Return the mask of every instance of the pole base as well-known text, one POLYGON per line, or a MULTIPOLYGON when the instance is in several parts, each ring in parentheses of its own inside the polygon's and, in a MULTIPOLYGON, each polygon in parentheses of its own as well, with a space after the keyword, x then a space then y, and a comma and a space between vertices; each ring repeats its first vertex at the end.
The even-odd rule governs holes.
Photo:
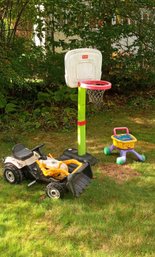
POLYGON ((91 165, 95 165, 98 161, 96 158, 91 155, 92 154, 86 153, 85 155, 79 156, 78 154, 78 150, 76 149, 66 149, 63 153, 59 158, 59 160, 63 160, 61 161, 69 159, 75 159, 81 162, 87 162, 91 165))

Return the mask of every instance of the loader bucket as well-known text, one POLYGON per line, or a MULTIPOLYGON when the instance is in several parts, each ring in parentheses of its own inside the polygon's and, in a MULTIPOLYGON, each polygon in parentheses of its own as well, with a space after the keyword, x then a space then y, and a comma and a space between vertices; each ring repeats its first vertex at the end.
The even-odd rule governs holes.
POLYGON ((77 197, 81 196, 80 195, 86 187, 87 187, 91 180, 93 176, 90 164, 88 163, 84 163, 74 174, 74 172, 68 175, 67 180, 67 184, 66 184, 68 189, 72 192, 73 196, 77 197))

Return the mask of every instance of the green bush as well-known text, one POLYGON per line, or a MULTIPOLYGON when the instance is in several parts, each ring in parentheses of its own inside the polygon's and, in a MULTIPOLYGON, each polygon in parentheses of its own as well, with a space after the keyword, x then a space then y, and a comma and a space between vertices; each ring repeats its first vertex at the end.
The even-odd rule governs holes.
POLYGON ((43 79, 46 86, 51 88, 56 87, 59 85, 64 84, 65 84, 64 75, 64 54, 60 54, 56 53, 54 54, 50 51, 48 51, 45 56, 45 57, 44 61, 40 64, 40 71, 43 79))
POLYGON ((45 131, 49 131, 51 129, 56 129, 57 131, 62 130, 66 130, 70 129, 75 128, 76 124, 77 116, 77 110, 73 107, 68 107, 64 108, 63 106, 54 106, 48 107, 46 106, 34 109, 33 111, 23 110, 23 108, 16 110, 14 108, 15 106, 11 105, 9 110, 6 114, 0 115, 1 120, 0 123, 0 128, 7 131, 8 130, 15 130, 21 132, 30 130, 30 131, 38 129, 41 129, 45 131))

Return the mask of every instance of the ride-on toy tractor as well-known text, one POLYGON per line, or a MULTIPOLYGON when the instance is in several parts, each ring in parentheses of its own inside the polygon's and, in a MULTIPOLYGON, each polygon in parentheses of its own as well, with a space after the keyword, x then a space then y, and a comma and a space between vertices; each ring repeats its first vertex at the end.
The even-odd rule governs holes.
POLYGON ((31 150, 27 148, 22 144, 18 144, 13 147, 12 152, 12 156, 6 157, 4 163, 4 177, 9 183, 13 184, 17 184, 22 182, 24 178, 31 179, 31 182, 27 185, 30 186, 39 181, 47 183, 46 190, 45 190, 48 197, 53 198, 62 198, 68 190, 72 192, 73 196, 78 197, 90 182, 92 178, 92 171, 89 163, 85 162, 80 162, 74 159, 70 159, 61 161, 54 159, 50 153, 47 157, 41 150, 44 144, 37 146, 31 150))

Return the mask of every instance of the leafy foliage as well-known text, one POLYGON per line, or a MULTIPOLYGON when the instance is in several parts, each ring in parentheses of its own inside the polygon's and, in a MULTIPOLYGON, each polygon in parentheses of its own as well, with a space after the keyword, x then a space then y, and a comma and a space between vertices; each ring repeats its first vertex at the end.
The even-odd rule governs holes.
MULTIPOLYGON (((77 98, 77 93, 73 91, 69 91, 65 86, 64 73, 64 53, 69 49, 84 47, 91 47, 99 49, 102 53, 103 57, 103 63, 102 78, 111 81, 113 85, 113 92, 130 94, 138 88, 142 90, 154 87, 155 75, 155 47, 154 43, 155 33, 155 12, 153 0, 133 1, 113 1, 108 0, 102 1, 98 0, 80 1, 67 0, 63 1, 59 0, 48 0, 36 1, 22 0, 16 1, 0 1, 0 110, 0 115, 7 115, 14 114, 21 110, 24 114, 29 109, 32 113, 39 109, 59 107, 63 105, 66 108, 74 108, 77 98), (34 42, 33 28, 35 24, 35 32, 41 42, 41 46, 35 46, 34 42)), ((43 119, 50 120, 46 114, 43 119)))

